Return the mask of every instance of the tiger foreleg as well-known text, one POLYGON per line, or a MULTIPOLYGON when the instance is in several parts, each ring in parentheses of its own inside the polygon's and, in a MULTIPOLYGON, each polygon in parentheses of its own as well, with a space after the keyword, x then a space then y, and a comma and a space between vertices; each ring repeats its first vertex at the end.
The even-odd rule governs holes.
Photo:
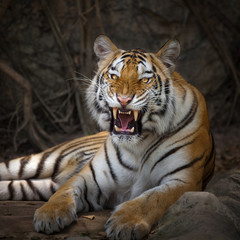
POLYGON ((155 188, 147 191, 142 194, 138 197, 132 200, 125 202, 121 204, 117 207, 112 215, 107 222, 105 226, 107 235, 111 239, 122 239, 126 240, 141 239, 150 232, 152 225, 158 221, 169 207, 186 191, 197 190, 189 186, 177 185, 173 183, 169 183, 155 188))
MULTIPOLYGON (((94 197, 97 191, 94 187, 92 176, 88 175, 88 171, 84 171, 84 174, 79 173, 71 178, 54 194, 52 196, 47 203, 46 203, 40 208, 36 210, 34 218, 34 227, 37 232, 43 232, 48 234, 59 231, 73 222, 77 220, 77 211, 87 211, 99 208, 92 203, 88 198, 90 196, 94 197)), ((88 166, 85 167, 88 168, 88 166)))
POLYGON ((64 195, 66 196, 59 196, 58 194, 56 195, 52 198, 40 208, 36 210, 34 218, 34 226, 36 231, 39 232, 44 232, 48 234, 59 231, 70 224, 75 220, 77 220, 76 209, 76 204, 73 198, 70 197, 72 194, 70 190, 69 192, 64 195))

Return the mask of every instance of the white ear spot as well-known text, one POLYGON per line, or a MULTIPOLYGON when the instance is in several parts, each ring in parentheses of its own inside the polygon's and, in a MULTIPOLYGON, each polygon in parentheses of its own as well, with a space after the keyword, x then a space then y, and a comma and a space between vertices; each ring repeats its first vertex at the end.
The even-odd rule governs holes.
POLYGON ((167 68, 169 68, 170 72, 173 72, 175 68, 175 63, 180 53, 180 43, 176 40, 169 40, 158 52, 156 55, 157 57, 161 59, 167 68))
POLYGON ((117 48, 107 36, 101 35, 98 37, 97 37, 94 43, 94 51, 97 57, 99 57, 100 60, 104 59, 106 56, 113 52, 117 51, 117 48))

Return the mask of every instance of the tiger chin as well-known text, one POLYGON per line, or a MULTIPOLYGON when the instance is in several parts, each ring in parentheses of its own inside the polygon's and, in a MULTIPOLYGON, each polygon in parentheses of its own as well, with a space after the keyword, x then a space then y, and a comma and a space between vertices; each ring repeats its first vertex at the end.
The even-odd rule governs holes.
POLYGON ((213 174, 215 153, 213 139, 210 131, 207 110, 205 100, 199 91, 183 79, 175 70, 175 63, 180 51, 179 41, 170 40, 156 53, 150 53, 139 49, 123 50, 116 47, 108 37, 100 36, 95 40, 94 47, 95 54, 99 58, 98 70, 87 91, 87 100, 89 109, 99 125, 104 131, 94 135, 76 139, 48 149, 41 153, 12 160, 8 164, 0 163, 0 200, 48 200, 43 206, 36 210, 33 223, 36 231, 48 234, 59 231, 77 219, 77 213, 100 210, 110 208, 114 209, 111 216, 105 225, 106 233, 109 239, 141 239, 151 231, 152 227, 181 195, 188 191, 202 191, 213 174))

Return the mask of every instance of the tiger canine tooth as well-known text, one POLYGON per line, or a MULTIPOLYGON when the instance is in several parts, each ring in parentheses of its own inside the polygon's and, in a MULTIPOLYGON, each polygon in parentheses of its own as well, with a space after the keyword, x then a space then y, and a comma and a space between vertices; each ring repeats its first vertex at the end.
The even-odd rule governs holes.
POLYGON ((133 110, 134 116, 134 120, 137 121, 138 117, 138 111, 137 110, 133 110))
POLYGON ((134 131, 134 127, 132 127, 130 131, 132 134, 134 131))
POLYGON ((113 113, 114 119, 117 119, 117 109, 119 108, 115 107, 113 109, 113 113))
POLYGON ((117 132, 121 131, 120 127, 119 129, 115 124, 114 127, 117 132))

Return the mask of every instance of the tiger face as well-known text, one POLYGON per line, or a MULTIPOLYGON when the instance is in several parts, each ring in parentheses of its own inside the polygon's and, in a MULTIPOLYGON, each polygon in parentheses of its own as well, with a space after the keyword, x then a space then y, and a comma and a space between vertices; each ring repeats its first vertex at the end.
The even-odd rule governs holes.
POLYGON ((172 73, 174 69, 174 63, 179 54, 180 50, 178 41, 170 41, 163 46, 158 53, 154 54, 135 49, 126 51, 119 49, 105 36, 101 36, 96 39, 94 46, 94 51, 99 58, 98 71, 87 91, 88 106, 102 129, 110 131, 113 140, 118 143, 134 144, 144 137, 145 132, 152 132, 161 134, 166 127, 166 123, 161 124, 162 121, 170 121, 174 106, 171 101, 172 83, 172 73))

